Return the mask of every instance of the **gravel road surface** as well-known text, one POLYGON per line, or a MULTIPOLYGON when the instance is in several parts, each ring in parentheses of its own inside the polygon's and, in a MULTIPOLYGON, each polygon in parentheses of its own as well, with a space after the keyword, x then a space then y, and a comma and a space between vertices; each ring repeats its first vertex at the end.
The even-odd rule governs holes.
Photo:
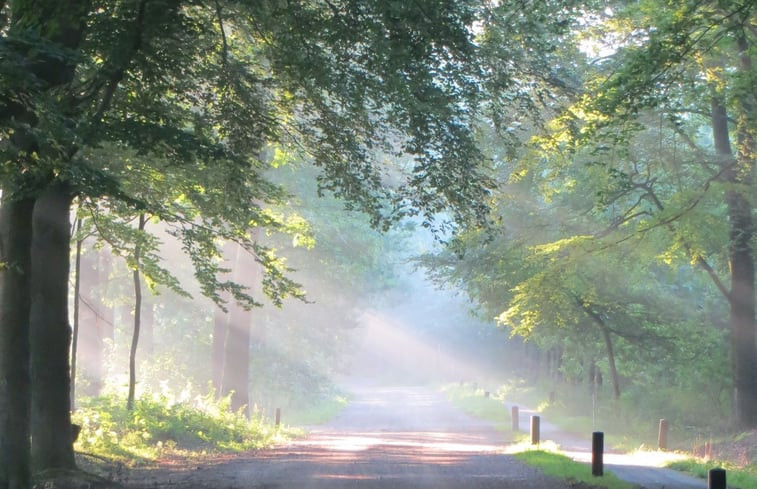
MULTIPOLYGON (((496 432, 490 424, 467 415, 449 403, 441 394, 423 387, 355 388, 352 401, 339 416, 326 425, 313 427, 308 436, 279 447, 198 466, 152 470, 131 481, 131 486, 150 488, 205 489, 411 489, 581 489, 587 486, 547 477, 509 455, 504 454, 507 445, 513 442, 512 432, 496 432)), ((652 467, 631 456, 607 453, 605 457, 605 469, 645 489, 704 489, 707 483, 669 470, 652 467)), ((546 421, 541 420, 542 440, 553 440, 577 460, 590 461, 590 441, 579 436, 562 432, 546 421)), ((521 429, 527 429, 531 412, 521 409, 521 429)))
POLYGON ((563 481, 546 477, 540 472, 501 452, 510 441, 509 434, 496 433, 489 424, 471 417, 452 406, 442 395, 425 388, 413 387, 362 389, 353 393, 353 400, 341 414, 327 425, 314 428, 306 438, 294 441, 287 445, 213 464, 170 470, 153 471, 140 477, 139 485, 152 488, 277 489, 339 489, 344 488, 367 489, 564 489, 581 487, 563 481))

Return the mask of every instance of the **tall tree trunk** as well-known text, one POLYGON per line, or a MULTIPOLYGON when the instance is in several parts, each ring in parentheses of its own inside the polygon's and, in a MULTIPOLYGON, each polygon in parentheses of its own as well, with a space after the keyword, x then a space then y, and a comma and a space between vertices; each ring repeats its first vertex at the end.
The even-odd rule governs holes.
MULTIPOLYGON (((129 379, 127 405, 127 409, 132 410, 135 398, 136 374, 136 357, 139 340, 141 324, 142 294, 140 279, 140 266, 141 250, 140 241, 136 242, 134 251, 135 267, 133 273, 134 289, 135 295, 134 318, 134 325, 129 360, 129 379)), ((139 217, 138 231, 142 232, 145 228, 146 216, 142 213, 139 217)))
MULTIPOLYGON (((74 299, 73 304, 74 308, 73 315, 73 330, 71 352, 71 390, 70 397, 73 410, 76 404, 76 388, 77 358, 80 326, 79 322, 80 316, 81 263, 82 245, 81 236, 76 242, 74 281, 74 299)), ((77 226, 77 235, 81 232, 81 220, 77 219, 76 228, 77 226)))
POLYGON ((712 110, 711 120, 715 147, 723 173, 723 180, 732 185, 726 192, 725 198, 727 205, 729 233, 728 257, 731 282, 727 297, 730 309, 730 333, 731 337, 735 411, 738 424, 743 427, 757 427, 757 334, 755 330, 755 272, 752 246, 754 227, 750 200, 741 189, 751 183, 754 166, 753 158, 754 142, 749 135, 750 131, 743 126, 747 123, 745 113, 738 116, 739 155, 735 158, 730 143, 727 114, 722 94, 714 91, 711 104, 712 110))
MULTIPOLYGON (((106 304, 100 296, 96 302, 97 306, 98 330, 101 338, 114 341, 115 337, 115 307, 106 304)), ((105 248, 98 253, 96 281, 98 290, 102 290, 102 295, 107 297, 110 280, 110 274, 113 264, 113 259, 109 248, 105 248)))
POLYGON ((614 348, 611 335, 605 324, 603 322, 600 326, 608 357, 608 361, 612 380, 614 397, 616 400, 620 398, 621 393, 619 375, 617 369, 614 348))
POLYGON ((222 396, 231 395, 231 409, 236 412, 242 409, 245 415, 249 417, 249 376, 250 354, 250 333, 252 313, 236 304, 230 306, 229 323, 225 347, 225 360, 223 373, 222 390, 222 396))
MULTIPOLYGON (((212 365, 212 383, 216 398, 220 398, 224 396, 224 391, 223 384, 226 348, 230 316, 228 308, 231 307, 233 299, 230 293, 226 292, 221 292, 221 298, 226 303, 227 311, 218 306, 215 307, 214 316, 211 359, 212 365)), ((231 262, 230 268, 233 274, 233 272, 237 264, 237 259, 238 245, 232 241, 228 241, 224 245, 222 253, 226 260, 231 262)), ((234 280, 234 274, 231 279, 234 280)))
POLYGON ((229 314, 218 306, 215 307, 212 344, 212 382, 216 398, 222 397, 223 393, 223 373, 225 361, 225 352, 228 329, 229 321, 229 314))
MULTIPOLYGON (((252 312, 232 301, 229 305, 228 323, 224 351, 224 359, 221 395, 226 396, 231 394, 231 407, 233 411, 243 410, 245 415, 249 416, 249 374, 250 352, 250 332, 252 317, 252 312)), ((247 283, 252 272, 250 255, 240 246, 236 244, 233 272, 234 282, 243 283, 243 278, 248 278, 247 283)))
POLYGON ((32 406, 31 414, 32 456, 33 467, 37 470, 75 467, 72 440, 70 409, 70 384, 69 353, 71 333, 68 321, 68 292, 70 244, 71 234, 69 219, 72 196, 66 184, 58 182, 52 184, 41 193, 35 204, 33 214, 31 297, 30 327, 32 406))
POLYGON ((599 314, 581 299, 577 298, 578 304, 595 323, 599 328, 605 344, 613 387, 613 393, 616 400, 620 398, 621 394, 620 381, 617 369, 613 343, 610 331, 601 315, 599 314))
POLYGON ((34 202, 29 199, 14 201, 4 198, 0 207, 0 261, 6 266, 0 267, 0 489, 27 489, 31 486, 30 475, 30 435, 29 416, 30 406, 29 339, 30 287, 29 281, 31 264, 32 214, 34 202))

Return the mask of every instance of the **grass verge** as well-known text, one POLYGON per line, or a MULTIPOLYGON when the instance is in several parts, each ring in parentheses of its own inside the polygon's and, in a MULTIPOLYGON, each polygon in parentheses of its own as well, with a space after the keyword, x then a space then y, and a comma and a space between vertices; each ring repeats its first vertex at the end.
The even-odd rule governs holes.
POLYGON ((726 470, 726 475, 728 487, 745 489, 757 487, 757 464, 753 464, 741 467, 715 461, 704 461, 692 458, 673 462, 667 465, 669 468, 683 472, 689 473, 700 478, 707 479, 708 471, 713 468, 722 468, 726 470))
POLYGON ((496 393, 486 398, 484 389, 472 388, 466 385, 451 384, 442 387, 442 390, 448 398, 453 404, 474 417, 491 422, 497 430, 505 431, 511 429, 511 416, 503 404, 503 400, 501 396, 496 393))
POLYGON ((323 424, 337 416, 349 403, 349 398, 345 395, 337 394, 330 397, 323 398, 305 407, 305 409, 293 410, 291 412, 282 414, 282 419, 286 420, 286 423, 291 426, 303 427, 323 424))
POLYGON ((620 480, 612 474, 607 472, 601 477, 592 476, 590 466, 574 461, 568 457, 560 454, 541 450, 527 450, 513 455, 518 459, 543 471, 546 475, 574 482, 579 482, 591 487, 598 487, 610 489, 636 489, 633 484, 620 480))

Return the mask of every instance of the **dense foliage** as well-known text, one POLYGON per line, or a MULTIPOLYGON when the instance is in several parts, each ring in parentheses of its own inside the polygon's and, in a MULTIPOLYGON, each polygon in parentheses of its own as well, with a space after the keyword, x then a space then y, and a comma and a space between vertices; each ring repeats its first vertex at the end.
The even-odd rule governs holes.
MULTIPOLYGON (((338 354, 348 341, 360 300, 397 282, 392 269, 410 227, 380 237, 373 231, 411 222, 430 229, 446 247, 418 259, 436 281, 465 289, 483 315, 532 343, 513 342, 511 348, 545 369, 555 381, 610 389, 615 408, 649 394, 700 393, 707 405, 741 427, 757 427, 757 331, 755 320, 754 212, 757 97, 753 60, 757 36, 754 2, 741 0, 538 1, 478 2, 468 0, 251 2, 187 0, 0 1, 0 489, 29 487, 31 469, 72 468, 69 361, 70 242, 77 242, 74 336, 98 354, 80 369, 83 389, 98 393, 109 374, 120 375, 128 343, 132 392, 140 334, 154 353, 145 364, 145 386, 175 377, 179 384, 213 382, 217 397, 231 396, 233 410, 258 402, 266 408, 332 393, 327 378, 339 369, 338 354), (280 306, 291 296, 306 300, 282 315, 259 305, 280 306), (142 303, 142 284, 163 297, 142 303), (363 211, 368 221, 342 215, 343 209, 363 211), (212 369, 202 369, 191 355, 212 359, 212 369)), ((658 397, 660 411, 676 409, 658 397)))
MULTIPOLYGON (((446 251, 420 259, 436 280, 458 284, 480 305, 483 316, 495 318, 513 334, 532 340, 539 348, 525 351, 557 382, 609 385, 613 398, 628 404, 640 403, 684 424, 705 424, 736 411, 731 425, 754 427, 755 384, 754 238, 754 85, 753 80, 754 8, 750 2, 642 2, 557 2, 531 14, 513 14, 539 23, 529 36, 512 35, 509 24, 495 22, 485 25, 480 42, 496 56, 501 45, 515 45, 534 68, 520 79, 520 97, 529 103, 504 108, 481 121, 481 144, 494 163, 499 187, 492 200, 492 218, 501 224, 498 234, 470 231, 460 236, 446 251), (693 403, 683 400, 699 396, 712 411, 694 416, 693 403)), ((500 7, 508 21, 509 4, 500 7)))
POLYGON ((233 451, 243 451, 265 447, 286 437, 286 432, 264 422, 257 416, 249 421, 243 414, 230 412, 228 399, 217 401, 211 395, 192 399, 178 400, 162 396, 144 396, 136 401, 133 409, 127 409, 123 396, 104 396, 82 403, 74 418, 82 427, 76 446, 85 453, 109 457, 129 463, 154 460, 157 456, 167 453, 233 451))

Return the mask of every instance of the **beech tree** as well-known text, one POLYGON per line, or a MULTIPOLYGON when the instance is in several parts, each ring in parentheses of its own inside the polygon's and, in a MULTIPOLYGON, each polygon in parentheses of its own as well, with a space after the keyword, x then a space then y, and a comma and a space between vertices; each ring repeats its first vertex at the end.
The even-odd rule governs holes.
MULTIPOLYGON (((484 221, 489 180, 483 175, 471 125, 479 95, 471 27, 476 18, 475 2, 419 2, 409 3, 307 2, 296 4, 150 0, 107 2, 82 0, 67 2, 1 2, 0 55, 0 148, 2 152, 3 234, 2 325, 3 390, 0 487, 28 487, 28 406, 31 401, 34 465, 39 469, 73 467, 68 392, 68 329, 67 293, 70 205, 75 195, 124 205, 174 223, 206 293, 218 301, 224 288, 244 301, 244 290, 217 279, 220 271, 208 258, 218 253, 213 239, 219 232, 253 251, 256 246, 245 238, 250 227, 271 225, 255 203, 277 198, 278 190, 263 179, 259 171, 266 144, 296 145, 305 149, 321 169, 321 188, 344 197, 352 206, 371 213, 375 225, 385 225, 404 215, 422 213, 427 225, 441 230, 453 222, 484 221), (167 173, 182 183, 182 197, 167 203, 144 189, 167 173), (386 156, 409 153, 413 163, 387 178, 381 163, 386 156), (27 392, 27 365, 31 365, 32 393, 27 392), (450 210, 451 221, 436 220, 442 210, 450 210), (31 361, 25 344, 32 330, 31 361), (41 307, 42 296, 56 307, 41 307)), ((275 259, 259 258, 268 272, 263 280, 267 292, 291 290, 275 259)))
POLYGON ((643 160, 634 165, 614 169, 615 196, 638 202, 625 209, 615 228, 631 224, 637 233, 660 226, 670 231, 675 243, 670 250, 695 264, 709 277, 728 305, 735 409, 738 425, 749 428, 757 426, 757 327, 755 321, 754 209, 755 127, 755 94, 753 56, 755 9, 751 2, 685 2, 681 4, 653 2, 639 6, 619 7, 616 17, 626 24, 631 40, 619 48, 616 55, 619 70, 602 78, 595 91, 588 91, 586 105, 593 119, 585 127, 585 137, 601 141, 615 140, 621 148, 629 144, 628 137, 643 128, 644 115, 652 111, 659 115, 659 121, 692 157, 681 165, 692 179, 670 199, 670 191, 647 168, 651 163, 643 160), (716 226, 724 239, 718 243, 701 235, 708 212, 702 209, 709 205, 724 206, 726 227, 716 226), (708 141, 696 134, 705 128, 709 131, 708 141), (699 230, 691 225, 699 219, 699 230))
MULTIPOLYGON (((624 363, 636 375, 654 370, 617 351, 619 344, 639 355, 649 347, 637 339, 659 337, 655 344, 667 347, 665 356, 678 371, 715 365, 713 383, 734 388, 735 423, 746 428, 755 426, 755 383, 754 262, 754 75, 751 58, 754 48, 754 6, 749 2, 646 2, 585 3, 578 12, 571 1, 542 7, 552 13, 554 30, 544 27, 519 36, 496 22, 486 24, 482 41, 504 50, 526 45, 517 59, 526 64, 547 57, 551 64, 539 63, 514 85, 492 83, 495 101, 524 101, 483 120, 482 136, 502 183, 494 201, 492 219, 502 223, 501 234, 491 239, 476 231, 462 236, 448 252, 424 259, 439 279, 462 283, 487 311, 519 334, 542 339, 545 346, 589 334, 590 323, 603 332, 608 370, 618 393, 622 393, 624 363), (705 354, 693 366, 674 351, 709 351, 705 340, 722 348, 733 358, 731 376, 721 376, 722 354, 712 364, 705 354), (539 56, 530 56, 529 45, 546 47, 539 56), (725 324, 730 341, 725 346, 722 339, 725 324)), ((542 8, 515 16, 515 26, 540 18, 536 25, 546 26, 542 8)), ((584 344, 598 351, 602 344, 590 339, 584 344)), ((509 65, 495 64, 492 73, 507 71, 509 65)), ((499 52, 485 44, 488 54, 499 52)))

